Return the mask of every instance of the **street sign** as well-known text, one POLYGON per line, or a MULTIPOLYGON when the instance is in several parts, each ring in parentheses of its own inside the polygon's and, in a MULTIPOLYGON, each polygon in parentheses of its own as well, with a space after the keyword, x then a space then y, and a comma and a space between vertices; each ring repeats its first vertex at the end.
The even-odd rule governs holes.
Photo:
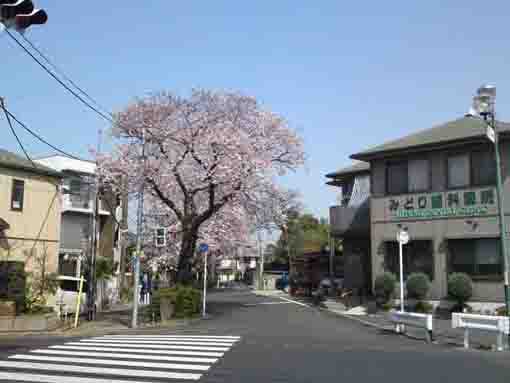
POLYGON ((402 230, 397 233, 397 241, 405 245, 406 244, 408 243, 410 238, 408 232, 404 230, 402 230))
POLYGON ((487 124, 486 130, 486 134, 489 139, 494 143, 495 143, 495 131, 493 127, 487 124))
POLYGON ((208 246, 206 243, 201 243, 203 244, 200 244, 199 248, 199 252, 202 253, 203 253, 207 252, 209 247, 208 246))

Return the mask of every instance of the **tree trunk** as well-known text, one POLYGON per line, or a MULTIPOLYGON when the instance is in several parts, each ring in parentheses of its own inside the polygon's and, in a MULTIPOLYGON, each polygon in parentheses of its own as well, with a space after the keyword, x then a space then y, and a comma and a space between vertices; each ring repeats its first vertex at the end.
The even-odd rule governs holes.
POLYGON ((196 245, 198 238, 198 230, 192 230, 192 231, 184 233, 181 244, 181 250, 180 248, 178 267, 177 279, 177 283, 184 284, 189 283, 192 279, 192 275, 191 270, 193 258, 195 253, 196 245))

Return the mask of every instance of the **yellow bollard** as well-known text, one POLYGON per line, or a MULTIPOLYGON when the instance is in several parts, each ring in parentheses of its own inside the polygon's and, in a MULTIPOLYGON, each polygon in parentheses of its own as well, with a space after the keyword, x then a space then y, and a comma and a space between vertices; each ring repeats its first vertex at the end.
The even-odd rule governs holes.
POLYGON ((75 328, 78 326, 78 322, 80 311, 81 300, 82 292, 83 288, 84 278, 82 275, 80 278, 80 282, 78 294, 76 307, 75 318, 74 326, 75 328))

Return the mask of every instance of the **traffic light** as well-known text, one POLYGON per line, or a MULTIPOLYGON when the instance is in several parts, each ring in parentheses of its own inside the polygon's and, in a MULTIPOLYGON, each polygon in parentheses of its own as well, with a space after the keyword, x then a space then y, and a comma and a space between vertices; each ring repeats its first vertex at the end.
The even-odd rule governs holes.
POLYGON ((13 27, 20 32, 33 25, 38 25, 45 24, 48 19, 47 13, 41 9, 35 9, 33 2, 30 0, 0 0, 0 22, 7 28, 13 27))
POLYGON ((15 19, 16 29, 19 30, 23 30, 27 29, 30 25, 41 25, 46 23, 48 19, 47 13, 42 9, 37 9, 32 11, 32 12, 28 14, 24 14, 16 15, 15 19))
POLYGON ((155 238, 155 246, 158 247, 165 247, 166 245, 166 235, 167 230, 163 227, 158 227, 154 230, 155 238))
POLYGON ((28 14, 34 11, 34 6, 31 0, 19 0, 14 2, 8 1, 9 4, 2 5, 0 12, 2 20, 7 20, 14 19, 17 15, 22 14, 28 14))

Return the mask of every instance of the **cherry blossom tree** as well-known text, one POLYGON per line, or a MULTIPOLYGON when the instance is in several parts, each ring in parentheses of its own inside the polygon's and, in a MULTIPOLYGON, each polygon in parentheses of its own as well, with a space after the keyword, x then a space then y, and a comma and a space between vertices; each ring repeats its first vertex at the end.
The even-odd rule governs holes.
POLYGON ((250 209, 260 197, 261 190, 273 190, 276 194, 275 178, 299 167, 304 161, 303 143, 299 136, 291 129, 284 118, 263 108, 254 98, 235 93, 194 90, 189 97, 185 98, 165 92, 135 101, 124 110, 116 115, 114 128, 117 141, 112 154, 98 156, 98 172, 101 180, 118 189, 122 187, 120 180, 125 177, 128 181, 124 183, 131 193, 136 193, 144 185, 150 210, 158 215, 167 228, 177 255, 178 281, 183 282, 189 280, 192 261, 198 241, 214 244, 228 239, 237 240, 248 234, 250 209))

